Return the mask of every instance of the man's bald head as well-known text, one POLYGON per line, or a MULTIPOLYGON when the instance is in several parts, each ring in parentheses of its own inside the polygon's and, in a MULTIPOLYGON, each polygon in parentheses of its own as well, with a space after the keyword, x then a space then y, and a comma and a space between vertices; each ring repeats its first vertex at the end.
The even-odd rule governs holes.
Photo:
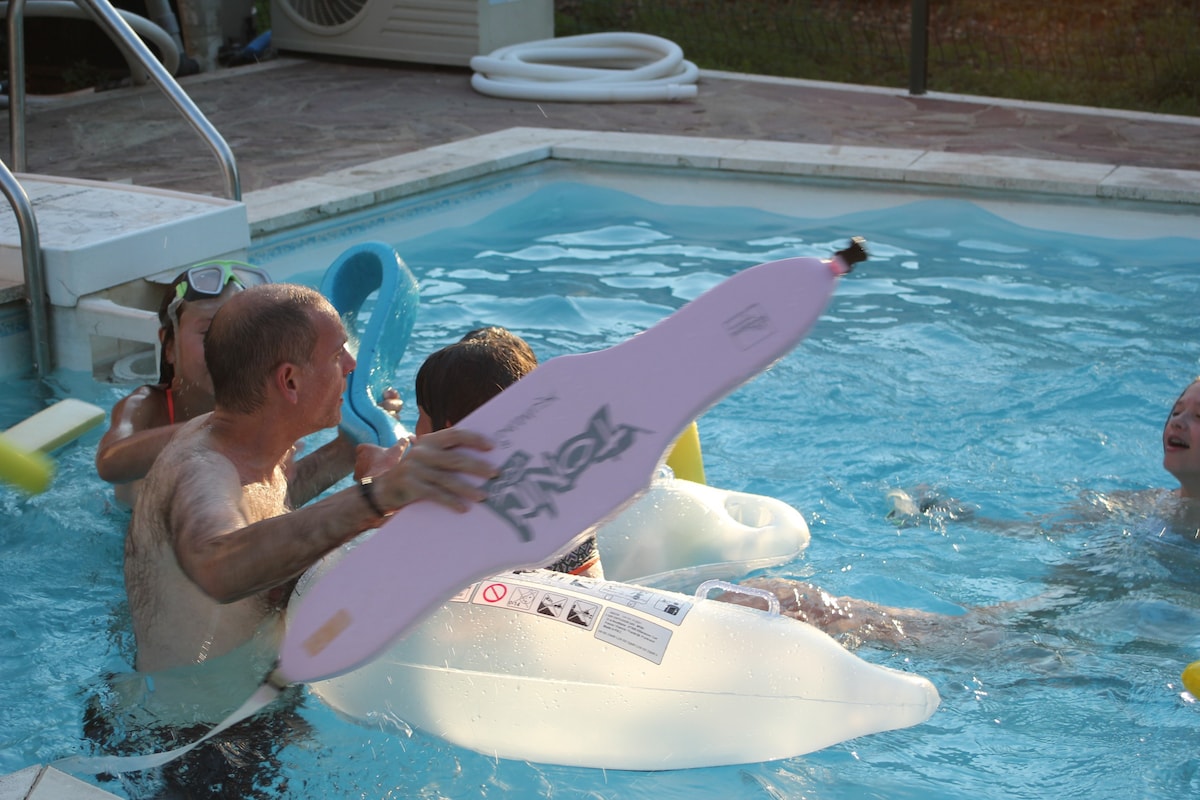
POLYGON ((318 337, 317 320, 323 315, 337 317, 337 312, 319 292, 308 287, 285 283, 273 283, 248 288, 230 298, 215 315, 205 337, 205 361, 212 380, 216 405, 240 413, 250 413, 261 407, 265 401, 267 380, 282 363, 304 365, 310 362, 318 337))

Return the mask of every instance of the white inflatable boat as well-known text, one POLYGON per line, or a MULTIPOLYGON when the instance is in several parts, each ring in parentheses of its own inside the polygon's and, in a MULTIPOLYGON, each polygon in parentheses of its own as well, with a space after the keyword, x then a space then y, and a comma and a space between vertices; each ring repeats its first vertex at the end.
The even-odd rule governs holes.
MULTIPOLYGON (((864 662, 812 626, 775 614, 644 585, 692 586, 708 576, 738 577, 756 568, 790 561, 808 545, 809 531, 798 511, 774 499, 718 490, 689 481, 659 479, 646 494, 596 531, 607 582, 542 571, 508 573, 478 582, 442 606, 376 658, 337 677, 310 683, 311 690, 337 712, 370 725, 404 723, 490 756, 552 764, 613 769, 660 770, 766 761, 804 754, 857 736, 919 724, 937 710, 939 695, 927 679, 864 662)), ((713 333, 730 365, 740 362, 762 342, 777 342, 786 326, 797 341, 823 308, 835 276, 846 272, 852 259, 830 262, 795 259, 742 271, 717 294, 708 293, 634 340, 642 347, 686 334, 691 354, 697 351, 691 326, 713 333)), ((372 639, 361 631, 374 618, 320 605, 321 594, 352 587, 359 574, 318 585, 318 578, 348 552, 343 548, 301 578, 290 603, 299 648, 282 648, 283 673, 290 651, 308 668, 337 642, 372 639), (304 639, 303 597, 311 589, 313 634, 304 639)), ((387 580, 395 562, 375 559, 365 565, 377 580, 387 580)), ((375 609, 384 593, 369 583, 374 594, 356 598, 357 607, 375 609)), ((541 367, 513 389, 529 389, 535 375, 552 375, 541 367)), ((713 379, 712 362, 691 374, 713 379)), ((492 402, 518 401, 509 389, 492 402)), ((387 589, 410 588, 397 577, 387 589)), ((613 474, 628 479, 628 466, 613 474)), ((690 384, 683 398, 699 391, 690 384)))
POLYGON ((611 520, 597 528, 597 542, 606 579, 678 591, 692 591, 704 581, 714 579, 736 580, 757 569, 788 563, 799 556, 809 544, 810 532, 802 514, 787 503, 772 497, 719 489, 687 480, 659 477, 652 482, 648 490, 611 520))
MULTIPOLYGON (((346 674, 310 685, 311 690, 338 713, 372 726, 399 720, 458 745, 495 757, 562 765, 612 769, 661 770, 767 761, 801 755, 857 736, 915 725, 928 719, 940 704, 937 690, 924 678, 867 663, 809 625, 772 613, 688 595, 538 570, 494 577, 464 591, 377 659, 346 674)), ((316 575, 310 572, 295 590, 301 597, 316 575)))

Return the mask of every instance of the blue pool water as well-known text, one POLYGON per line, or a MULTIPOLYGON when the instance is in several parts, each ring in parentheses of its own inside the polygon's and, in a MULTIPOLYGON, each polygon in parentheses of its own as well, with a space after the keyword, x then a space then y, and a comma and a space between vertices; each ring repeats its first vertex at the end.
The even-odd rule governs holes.
MULTIPOLYGON (((910 729, 869 736, 786 761, 664 773, 601 771, 494 760, 403 728, 368 729, 340 720, 309 696, 300 711, 313 730, 281 751, 282 773, 270 795, 289 798, 896 798, 1195 797, 1200 790, 1200 706, 1179 685, 1179 671, 1200 656, 1200 547, 1196 531, 1172 530, 1150 504, 1125 494, 1176 485, 1161 467, 1161 428, 1168 406, 1199 369, 1197 239, 1077 236, 1021 227, 969 202, 930 198, 833 217, 803 218, 740 207, 665 206, 605 188, 552 182, 467 224, 393 242, 422 282, 422 308, 397 384, 407 389, 422 357, 479 324, 501 324, 525 335, 541 358, 609 346, 650 325, 723 278, 753 263, 795 255, 827 256, 851 235, 867 236, 873 257, 841 284, 826 314, 798 350, 700 418, 705 464, 712 485, 781 497, 804 512, 814 539, 804 558, 765 574, 809 579, 837 593, 950 614, 943 632, 904 649, 868 643, 857 650, 863 658, 926 675, 940 690, 943 705, 929 722, 910 729), (976 510, 964 521, 943 513, 889 520, 890 490, 946 496, 976 510)), ((98 431, 60 452, 60 477, 49 494, 27 499, 0 488, 0 589, 1 773, 81 751, 84 697, 104 672, 128 670, 133 651, 120 568, 125 513, 113 508, 91 465, 98 431)), ((314 285, 341 247, 378 235, 382 212, 341 231, 318 231, 306 242, 266 242, 252 259, 314 285)), ((47 383, 22 382, 0 404, 0 425, 10 424, 60 396, 77 395, 109 407, 127 390, 58 373, 47 383)), ((133 786, 103 781, 109 792, 137 793, 133 786)), ((755 736, 754 731, 713 730, 713 736, 755 736)), ((602 709, 578 708, 580 726, 602 709)))

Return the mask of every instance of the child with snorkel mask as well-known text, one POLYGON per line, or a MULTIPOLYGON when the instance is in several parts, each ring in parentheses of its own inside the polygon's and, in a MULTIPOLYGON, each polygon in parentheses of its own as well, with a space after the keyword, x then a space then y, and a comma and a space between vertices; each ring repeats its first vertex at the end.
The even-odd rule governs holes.
POLYGON ((204 359, 204 336, 215 313, 232 295, 248 287, 271 282, 265 271, 246 263, 224 260, 201 263, 182 272, 171 282, 164 294, 158 310, 160 325, 158 333, 161 346, 159 383, 140 386, 113 406, 110 419, 110 426, 99 443, 96 456, 96 467, 99 476, 113 485, 118 503, 132 508, 140 482, 159 453, 182 424, 212 410, 214 401, 211 381, 204 359))

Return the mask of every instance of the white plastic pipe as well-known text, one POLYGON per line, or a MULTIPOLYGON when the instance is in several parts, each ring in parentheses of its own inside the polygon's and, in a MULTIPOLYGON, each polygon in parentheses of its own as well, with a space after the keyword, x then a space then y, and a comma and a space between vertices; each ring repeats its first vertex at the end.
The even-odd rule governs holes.
POLYGON ((472 87, 482 94, 509 99, 540 101, 588 102, 638 102, 671 101, 696 98, 699 69, 684 58, 681 48, 673 42, 653 35, 637 33, 598 33, 528 42, 503 47, 486 56, 471 58, 472 87))
MULTIPOLYGON (((116 9, 120 15, 141 38, 157 50, 164 68, 173 76, 178 72, 180 60, 180 52, 170 35, 160 27, 149 20, 136 14, 124 10, 116 9)), ((92 14, 71 0, 30 0, 24 7, 25 17, 45 17, 93 20, 92 14)), ((137 61, 127 58, 135 83, 144 84, 146 80, 145 72, 137 61)), ((0 15, 7 14, 7 2, 0 2, 0 15)))

